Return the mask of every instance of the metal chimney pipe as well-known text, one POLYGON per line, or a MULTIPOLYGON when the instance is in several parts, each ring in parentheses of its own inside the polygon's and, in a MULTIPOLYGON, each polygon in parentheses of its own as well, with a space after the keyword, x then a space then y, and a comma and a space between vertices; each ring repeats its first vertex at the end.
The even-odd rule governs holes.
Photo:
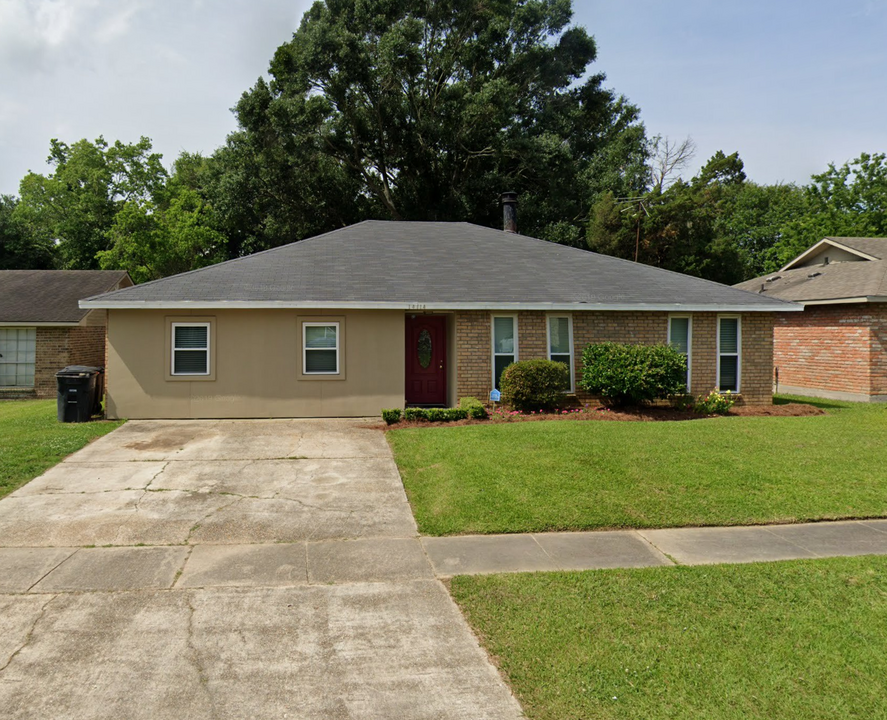
POLYGON ((506 192, 500 195, 500 202, 503 212, 503 231, 517 234, 517 192, 506 192))

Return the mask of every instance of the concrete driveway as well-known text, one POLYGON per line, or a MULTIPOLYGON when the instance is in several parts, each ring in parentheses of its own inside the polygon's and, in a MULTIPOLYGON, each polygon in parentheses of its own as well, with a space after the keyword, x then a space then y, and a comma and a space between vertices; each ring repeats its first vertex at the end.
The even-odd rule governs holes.
POLYGON ((4 718, 429 718, 520 718, 520 708, 468 628, 426 557, 384 436, 357 420, 271 420, 267 421, 133 421, 87 447, 0 502, 0 703, 4 718))

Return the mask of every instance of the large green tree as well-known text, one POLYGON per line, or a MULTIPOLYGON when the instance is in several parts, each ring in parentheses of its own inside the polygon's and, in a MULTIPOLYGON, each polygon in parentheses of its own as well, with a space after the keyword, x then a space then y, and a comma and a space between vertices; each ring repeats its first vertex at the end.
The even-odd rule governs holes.
POLYGON ((151 141, 144 137, 137 143, 125 144, 119 141, 110 144, 100 136, 96 141, 81 140, 71 145, 52 139, 48 162, 53 168, 49 174, 28 173, 20 183, 20 200, 16 209, 16 216, 31 229, 40 244, 53 243, 59 266, 71 269, 98 269, 98 253, 108 248, 110 242, 108 233, 120 208, 128 202, 145 200, 152 197, 163 188, 167 176, 159 154, 151 152, 151 141))
POLYGON ((217 166, 205 185, 227 229, 246 250, 275 245, 368 217, 417 220, 464 220, 499 226, 498 194, 507 190, 520 193, 522 231, 566 242, 581 241, 588 208, 595 197, 610 189, 621 195, 638 190, 643 181, 645 152, 644 134, 636 108, 604 87, 604 75, 588 72, 597 54, 594 40, 584 29, 571 25, 571 0, 321 0, 311 7, 291 41, 278 48, 270 65, 270 83, 260 79, 235 107, 240 127, 216 155, 217 166))
POLYGON ((887 237, 887 153, 862 154, 861 156, 839 167, 831 163, 825 172, 812 177, 812 183, 805 188, 806 211, 796 215, 784 224, 779 240, 773 247, 764 272, 775 270, 826 236, 887 237))
POLYGON ((739 248, 724 228, 724 221, 731 211, 736 197, 746 183, 743 164, 736 153, 729 155, 719 152, 713 156, 690 182, 679 179, 663 190, 662 183, 655 184, 649 192, 630 198, 618 198, 612 192, 600 198, 593 206, 588 227, 587 247, 591 250, 725 283, 734 283, 744 279, 739 248))
POLYGON ((0 198, 0 269, 51 269, 54 263, 53 244, 37 237, 21 218, 16 215, 17 201, 13 196, 3 195, 0 198))

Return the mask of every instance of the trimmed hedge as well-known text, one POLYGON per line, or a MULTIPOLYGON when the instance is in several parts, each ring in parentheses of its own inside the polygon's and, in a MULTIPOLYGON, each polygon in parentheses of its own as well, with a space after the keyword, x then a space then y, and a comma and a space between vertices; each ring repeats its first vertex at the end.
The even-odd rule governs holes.
POLYGON ((551 360, 535 359, 513 363, 503 371, 500 381, 500 388, 503 402, 518 411, 554 409, 563 403, 564 393, 570 389, 569 369, 565 364, 551 360))
POLYGON ((407 408, 404 412, 404 419, 408 421, 451 422, 466 419, 468 416, 468 410, 461 408, 407 408))
POLYGON ((588 346, 584 349, 581 387, 591 394, 603 398, 605 402, 616 406, 641 404, 686 393, 686 358, 674 348, 668 345, 634 345, 607 342, 588 346))
POLYGON ((464 397, 460 399, 459 408, 467 410, 468 416, 472 419, 483 420, 488 418, 488 413, 485 407, 481 401, 474 397, 464 397))
POLYGON ((393 409, 384 409, 381 411, 381 415, 384 421, 389 425, 398 423, 401 419, 403 412, 400 408, 395 408, 393 409))

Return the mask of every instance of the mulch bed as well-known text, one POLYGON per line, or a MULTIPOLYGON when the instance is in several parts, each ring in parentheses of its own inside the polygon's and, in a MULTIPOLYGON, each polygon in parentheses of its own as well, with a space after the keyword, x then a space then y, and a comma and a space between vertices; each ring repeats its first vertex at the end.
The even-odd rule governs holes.
MULTIPOLYGON (((494 416, 488 420, 464 420, 446 423, 430 423, 426 421, 403 421, 391 426, 382 423, 370 427, 382 430, 438 426, 464 426, 469 425, 561 420, 566 421, 591 421, 595 420, 610 421, 675 421, 698 420, 717 416, 704 416, 688 410, 680 410, 669 407, 643 407, 615 409, 599 406, 585 409, 579 412, 556 413, 527 415, 512 415, 502 418, 494 416)), ((758 406, 733 406, 726 417, 801 417, 823 415, 825 411, 815 406, 799 403, 789 403, 780 405, 758 406)))

